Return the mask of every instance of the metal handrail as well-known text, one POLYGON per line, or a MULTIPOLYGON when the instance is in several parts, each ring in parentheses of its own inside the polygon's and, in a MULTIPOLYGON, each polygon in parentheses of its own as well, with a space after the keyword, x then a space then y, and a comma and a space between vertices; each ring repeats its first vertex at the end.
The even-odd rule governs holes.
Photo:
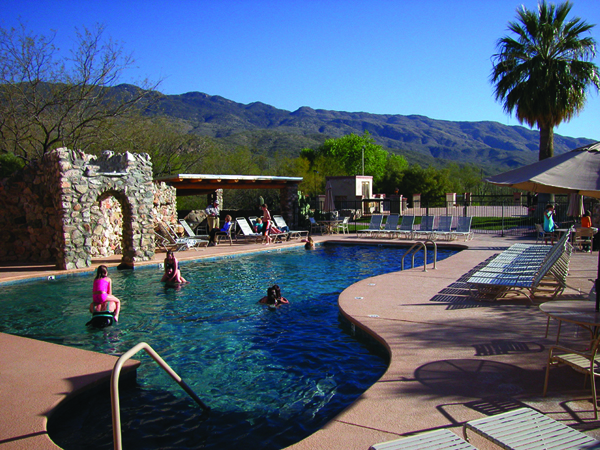
POLYGON ((122 355, 116 362, 111 375, 111 393, 112 415, 113 430, 114 450, 122 450, 122 440, 120 414, 119 394, 118 387, 119 376, 124 363, 141 350, 145 350, 163 370, 181 386, 196 402, 202 408, 206 411, 210 411, 210 407, 204 404, 200 398, 195 393, 159 355, 145 342, 140 342, 122 355))
POLYGON ((437 243, 429 239, 428 240, 415 242, 404 254, 401 261, 401 269, 404 270, 404 260, 405 256, 406 256, 412 252, 412 268, 414 268, 414 263, 415 255, 420 249, 422 247, 424 251, 424 260, 423 271, 427 273, 427 248, 426 243, 429 242, 434 245, 434 254, 433 269, 436 269, 437 255, 437 243))

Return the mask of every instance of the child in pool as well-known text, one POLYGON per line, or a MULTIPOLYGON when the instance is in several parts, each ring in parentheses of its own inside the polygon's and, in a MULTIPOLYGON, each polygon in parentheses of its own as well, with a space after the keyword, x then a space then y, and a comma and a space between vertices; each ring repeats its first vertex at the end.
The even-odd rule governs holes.
POLYGON ((315 249, 315 245, 312 237, 309 236, 305 244, 305 249, 308 250, 313 250, 315 249))
POLYGON ((289 304, 289 301, 284 297, 282 297, 280 287, 277 285, 275 285, 271 288, 275 290, 275 294, 278 306, 280 304, 289 304))
POLYGON ((112 281, 110 277, 108 277, 108 268, 104 265, 100 265, 97 270, 96 276, 93 283, 93 299, 90 305, 89 309, 91 313, 108 311, 113 313, 115 321, 118 321, 120 310, 120 300, 112 294, 112 281))
POLYGON ((266 304, 271 308, 276 308, 278 303, 277 300, 276 292, 274 288, 275 287, 269 287, 267 291, 267 296, 263 297, 257 303, 266 304))
POLYGON ((173 252, 169 250, 164 261, 164 268, 165 272, 160 282, 175 283, 187 283, 186 279, 182 277, 178 266, 178 262, 173 252))

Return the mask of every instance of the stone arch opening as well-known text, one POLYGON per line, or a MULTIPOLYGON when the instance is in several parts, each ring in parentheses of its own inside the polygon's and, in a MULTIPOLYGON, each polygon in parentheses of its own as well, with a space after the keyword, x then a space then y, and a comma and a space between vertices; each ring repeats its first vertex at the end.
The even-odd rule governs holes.
POLYGON ((133 246, 132 236, 131 213, 131 206, 126 196, 121 192, 113 190, 109 190, 100 194, 97 200, 92 205, 90 213, 91 251, 92 258, 100 258, 107 257, 124 253, 125 249, 133 246))

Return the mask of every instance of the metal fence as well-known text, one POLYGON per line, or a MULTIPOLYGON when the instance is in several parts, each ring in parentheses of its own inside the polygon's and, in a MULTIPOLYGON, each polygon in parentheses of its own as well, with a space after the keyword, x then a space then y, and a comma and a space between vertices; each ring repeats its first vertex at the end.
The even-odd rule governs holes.
MULTIPOLYGON (((420 223, 420 218, 427 215, 460 217, 465 216, 473 217, 472 228, 475 233, 482 233, 523 236, 535 233, 535 223, 543 223, 543 212, 547 204, 538 204, 537 197, 530 195, 501 196, 497 195, 466 195, 450 195, 445 198, 423 198, 419 201, 410 202, 399 197, 370 199, 358 201, 335 200, 335 208, 339 216, 351 216, 351 231, 356 229, 373 214, 389 214, 412 215, 416 217, 416 224, 420 223)), ((555 195, 555 220, 563 228, 580 222, 578 218, 568 216, 569 195, 555 195)), ((323 202, 313 198, 310 205, 318 219, 331 213, 323 211, 323 202)), ((586 198, 584 207, 587 211, 592 209, 592 203, 597 203, 596 199, 586 198)))

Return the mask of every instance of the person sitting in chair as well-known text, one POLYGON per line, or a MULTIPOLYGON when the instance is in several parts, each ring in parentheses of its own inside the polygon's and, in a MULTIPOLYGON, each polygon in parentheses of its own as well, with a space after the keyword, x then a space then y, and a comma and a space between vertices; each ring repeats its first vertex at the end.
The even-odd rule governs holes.
POLYGON ((209 242, 208 246, 212 246, 216 245, 216 235, 223 236, 229 236, 230 228, 232 224, 232 219, 230 215, 225 215, 225 222, 221 228, 213 228, 210 232, 209 242))

